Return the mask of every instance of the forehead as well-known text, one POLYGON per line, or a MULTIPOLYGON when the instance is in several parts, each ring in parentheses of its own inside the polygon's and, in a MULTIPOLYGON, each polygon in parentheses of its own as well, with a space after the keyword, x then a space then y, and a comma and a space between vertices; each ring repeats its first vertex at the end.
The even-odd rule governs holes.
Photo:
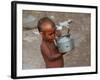
POLYGON ((46 22, 42 24, 41 27, 43 31, 53 31, 55 29, 50 22, 46 22))

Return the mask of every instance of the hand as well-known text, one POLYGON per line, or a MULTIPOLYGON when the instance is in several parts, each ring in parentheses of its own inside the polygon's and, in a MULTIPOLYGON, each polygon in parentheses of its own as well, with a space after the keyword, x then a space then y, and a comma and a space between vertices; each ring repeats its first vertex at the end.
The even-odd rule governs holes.
POLYGON ((62 54, 62 55, 66 54, 66 52, 60 54, 62 54))
POLYGON ((61 31, 60 30, 56 30, 56 34, 54 34, 58 37, 62 36, 61 35, 61 31))

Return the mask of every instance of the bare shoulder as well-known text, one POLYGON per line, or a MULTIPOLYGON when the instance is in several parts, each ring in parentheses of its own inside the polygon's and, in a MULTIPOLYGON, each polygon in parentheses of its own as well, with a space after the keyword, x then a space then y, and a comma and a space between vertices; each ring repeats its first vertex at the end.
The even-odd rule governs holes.
POLYGON ((40 46, 41 49, 44 49, 46 46, 44 42, 42 42, 40 46))
POLYGON ((48 48, 46 44, 44 43, 46 42, 42 42, 40 46, 42 52, 47 52, 48 50, 48 48))

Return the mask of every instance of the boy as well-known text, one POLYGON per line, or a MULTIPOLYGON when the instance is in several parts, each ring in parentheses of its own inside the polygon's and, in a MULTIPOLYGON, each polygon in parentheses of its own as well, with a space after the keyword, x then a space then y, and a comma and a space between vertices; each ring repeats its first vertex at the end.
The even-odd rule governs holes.
POLYGON ((44 59, 46 66, 46 68, 51 68, 64 67, 64 65, 63 54, 59 53, 59 52, 57 48, 54 43, 54 42, 56 35, 56 28, 55 24, 52 20, 47 17, 43 17, 45 18, 41 18, 39 21, 37 26, 40 34, 42 38, 42 41, 40 46, 42 55, 44 59))

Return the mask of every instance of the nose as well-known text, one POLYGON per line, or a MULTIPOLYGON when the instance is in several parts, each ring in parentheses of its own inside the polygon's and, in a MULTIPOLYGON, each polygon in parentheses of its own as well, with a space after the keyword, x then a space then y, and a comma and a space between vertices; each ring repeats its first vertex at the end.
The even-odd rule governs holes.
POLYGON ((55 34, 52 34, 52 38, 55 39, 55 34))

